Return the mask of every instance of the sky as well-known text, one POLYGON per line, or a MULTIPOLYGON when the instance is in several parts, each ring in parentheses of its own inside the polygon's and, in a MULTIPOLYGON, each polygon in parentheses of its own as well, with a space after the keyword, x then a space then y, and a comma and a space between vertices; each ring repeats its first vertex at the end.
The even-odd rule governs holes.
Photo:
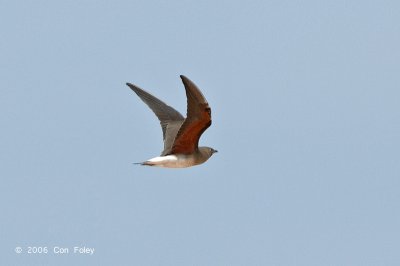
POLYGON ((0 265, 400 265, 400 104, 400 2, 394 1, 165 1, 0 1, 0 211, 0 265), (159 155, 163 148, 161 128, 155 115, 124 83, 131 82, 150 92, 181 112, 186 114, 186 98, 180 74, 186 75, 199 86, 212 108, 213 124, 202 136, 199 145, 210 146, 220 151, 203 165, 185 169, 165 169, 139 166, 133 164, 159 155))

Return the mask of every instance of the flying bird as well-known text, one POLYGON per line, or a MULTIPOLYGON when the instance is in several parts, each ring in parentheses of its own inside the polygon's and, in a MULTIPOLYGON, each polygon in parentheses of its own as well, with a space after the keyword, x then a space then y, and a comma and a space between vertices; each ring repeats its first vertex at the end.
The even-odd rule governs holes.
POLYGON ((199 140, 202 134, 212 124, 211 115, 211 109, 207 101, 201 92, 194 83, 185 76, 180 75, 186 91, 187 101, 187 117, 185 118, 177 111, 160 100, 137 86, 130 83, 126 83, 156 115, 160 122, 163 134, 164 148, 161 155, 140 163, 141 165, 165 167, 168 168, 183 168, 201 164, 208 160, 218 150, 208 147, 198 147, 199 140))

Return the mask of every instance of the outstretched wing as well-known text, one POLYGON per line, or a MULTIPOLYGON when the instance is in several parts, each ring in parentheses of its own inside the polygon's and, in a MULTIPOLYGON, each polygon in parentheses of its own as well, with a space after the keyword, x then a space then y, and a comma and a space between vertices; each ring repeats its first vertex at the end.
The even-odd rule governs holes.
POLYGON ((137 86, 130 83, 126 83, 141 99, 144 103, 145 102, 158 118, 162 127, 164 144, 164 152, 171 149, 173 142, 178 131, 184 120, 184 117, 177 111, 149 93, 145 91, 137 86))
POLYGON ((199 139, 204 131, 211 125, 211 109, 209 106, 207 101, 201 92, 194 83, 185 76, 182 75, 180 76, 185 87, 187 99, 187 117, 180 128, 177 134, 170 153, 179 153, 188 154, 192 153, 198 149, 198 145, 199 139))

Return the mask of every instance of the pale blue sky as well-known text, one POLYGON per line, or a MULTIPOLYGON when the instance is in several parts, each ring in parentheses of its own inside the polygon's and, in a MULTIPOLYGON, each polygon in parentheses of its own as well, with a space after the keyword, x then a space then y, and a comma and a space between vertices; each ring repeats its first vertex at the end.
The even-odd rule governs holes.
POLYGON ((0 188, 0 265, 400 265, 400 223, 400 5, 398 1, 361 1, 354 1, 54 1, 0 1, 0 174, 2 184, 0 188), (159 155, 162 149, 162 134, 156 117, 124 83, 131 82, 147 90, 185 114, 186 100, 179 74, 187 75, 202 89, 212 108, 213 124, 202 137, 200 143, 220 150, 206 164, 188 169, 175 170, 141 167, 130 164, 159 155), (83 246, 95 248, 94 256, 51 254, 54 246, 66 247, 83 246), (45 255, 15 254, 16 246, 47 246, 52 251, 45 255))

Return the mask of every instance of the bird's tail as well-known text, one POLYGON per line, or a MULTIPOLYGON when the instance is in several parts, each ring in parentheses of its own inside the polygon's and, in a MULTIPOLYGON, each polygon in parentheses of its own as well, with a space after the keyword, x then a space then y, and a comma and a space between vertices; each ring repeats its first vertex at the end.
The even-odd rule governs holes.
POLYGON ((142 162, 133 163, 131 164, 146 166, 154 166, 155 164, 151 162, 147 161, 142 162))

